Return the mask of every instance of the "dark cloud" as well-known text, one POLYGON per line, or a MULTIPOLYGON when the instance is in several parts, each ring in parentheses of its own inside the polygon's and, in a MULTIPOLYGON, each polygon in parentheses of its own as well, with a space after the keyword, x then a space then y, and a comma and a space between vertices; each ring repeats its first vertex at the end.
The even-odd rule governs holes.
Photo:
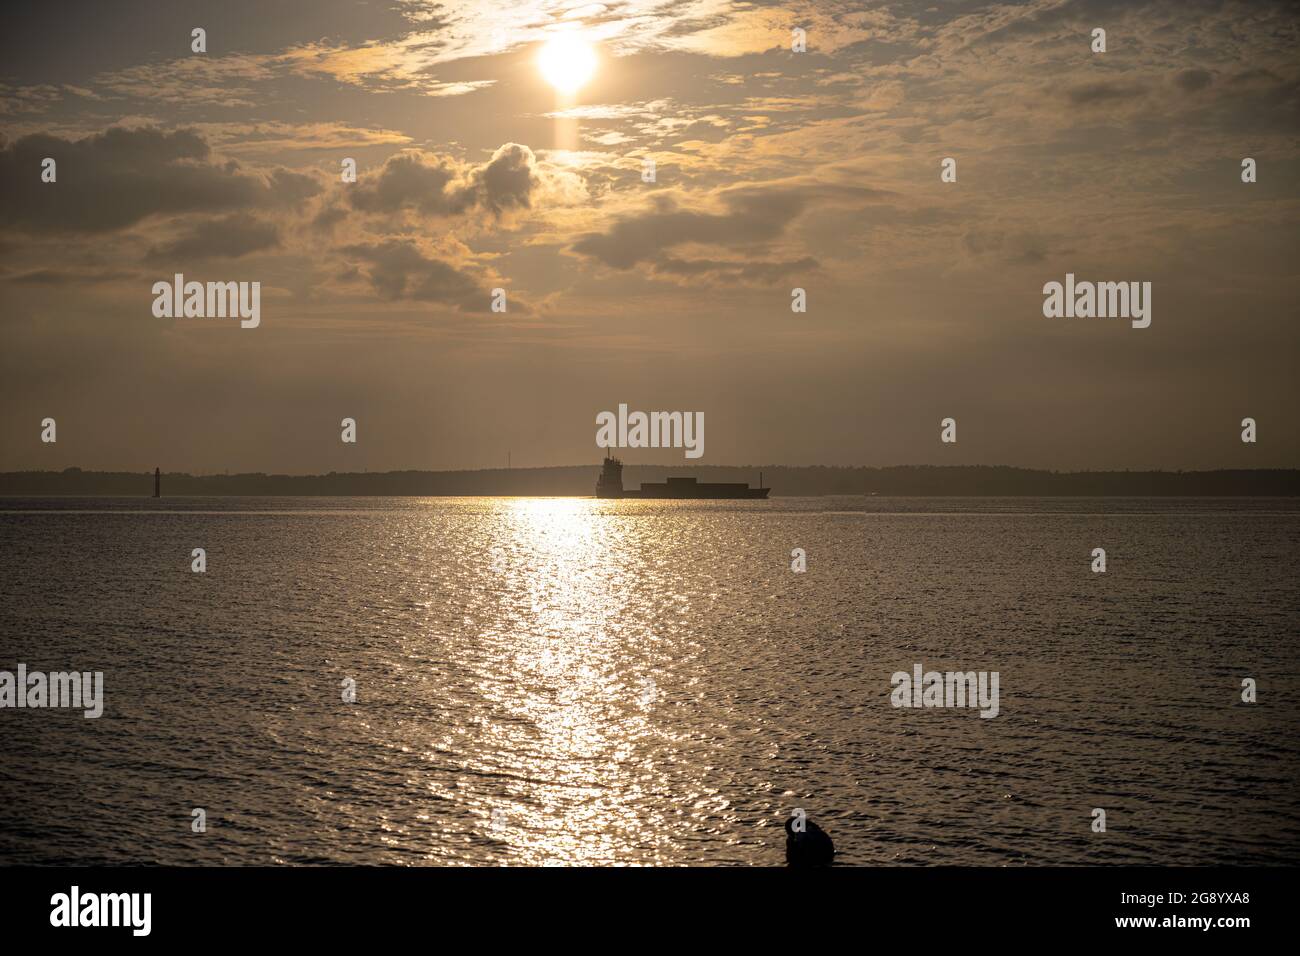
POLYGON ((267 179, 269 194, 268 199, 277 204, 284 205, 295 205, 315 196, 321 192, 321 185, 311 176, 282 168, 272 170, 267 179))
POLYGON ((1084 106, 1102 103, 1110 103, 1139 98, 1145 94, 1145 88, 1139 85, 1102 81, 1074 87, 1067 91, 1067 96, 1072 105, 1084 106))
POLYGON ((502 146, 496 151, 488 164, 473 171, 469 189, 476 198, 478 205, 497 213, 514 208, 530 206, 532 193, 540 183, 535 156, 527 146, 511 143, 502 146))
POLYGON ((363 212, 391 213, 409 209, 429 216, 455 216, 479 209, 498 215, 509 210, 531 207, 533 193, 542 184, 536 158, 529 146, 507 143, 498 148, 489 162, 476 166, 433 154, 405 152, 391 157, 375 175, 362 180, 352 188, 350 196, 353 207, 363 212))
POLYGON ((862 201, 881 198, 888 193, 863 187, 838 187, 811 185, 749 186, 730 189, 718 195, 724 211, 712 212, 681 208, 672 195, 657 196, 646 210, 617 219, 606 232, 585 234, 572 244, 571 251, 618 269, 629 269, 639 262, 661 260, 667 250, 685 243, 698 243, 723 246, 743 246, 763 243, 779 237, 788 225, 812 204, 833 199, 862 201))
POLYGON ((44 134, 26 136, 0 147, 0 225, 33 234, 102 233, 123 229, 153 215, 227 211, 302 199, 316 184, 303 174, 279 171, 269 179, 242 169, 236 162, 213 163, 207 143, 194 131, 165 132, 154 128, 132 129, 116 127, 78 141, 44 134), (57 162, 57 182, 41 182, 42 161, 48 156, 57 162))
POLYGON ((149 258, 154 261, 179 258, 235 258, 254 252, 279 246, 279 230, 272 224, 246 214, 236 214, 219 219, 204 221, 195 226, 185 235, 170 243, 150 251, 149 258))
POLYGON ((374 176, 364 178, 352 186, 349 193, 352 206, 362 212, 389 213, 409 208, 431 215, 448 215, 452 210, 452 204, 445 195, 446 188, 455 179, 456 173, 447 160, 414 153, 403 153, 390 158, 374 176))
POLYGON ((312 221, 313 227, 324 232, 329 232, 338 224, 346 219, 348 215, 346 208, 336 205, 329 205, 322 207, 312 221))
POLYGON ((121 271, 103 270, 84 272, 60 269, 42 269, 7 277, 3 280, 20 285, 45 286, 56 288, 64 288, 70 285, 91 285, 116 282, 126 279, 134 278, 134 274, 121 271))
POLYGON ((1176 85, 1181 89, 1187 92, 1197 92, 1210 86, 1213 79, 1212 74, 1202 69, 1187 69, 1180 72, 1175 79, 1176 85))
POLYGON ((1065 0, 1009 18, 1001 25, 974 38, 972 44, 994 41, 1007 42, 1050 33, 1061 33, 1067 28, 1081 31, 1085 44, 1089 43, 1091 27, 1102 26, 1111 31, 1129 15, 1144 14, 1151 16, 1179 14, 1184 22, 1216 12, 1222 8, 1222 0, 1151 0, 1143 4, 1135 4, 1130 0, 1065 0))
POLYGON ((1260 106, 1269 111, 1286 111, 1274 116, 1275 123, 1280 115, 1288 122, 1293 123, 1300 110, 1300 72, 1292 64, 1283 76, 1267 69, 1249 69, 1232 75, 1228 81, 1234 109, 1242 103, 1243 98, 1256 101, 1260 106))
POLYGON ((343 254, 369 264, 364 274, 378 294, 388 300, 410 299, 454 305, 462 311, 486 311, 490 297, 472 278, 446 262, 426 257, 414 243, 406 240, 390 240, 380 243, 352 245, 342 250, 343 254))
POLYGON ((1048 255, 1047 240, 1042 236, 1031 234, 1009 234, 1003 231, 986 229, 971 229, 962 236, 962 244, 970 254, 976 257, 990 256, 1011 265, 1032 265, 1046 261, 1048 255))
POLYGON ((689 276, 707 276, 716 279, 750 282, 774 282, 795 274, 804 274, 818 269, 818 261, 810 256, 787 262, 775 261, 738 261, 703 259, 685 259, 666 257, 654 262, 655 273, 668 275, 689 276))

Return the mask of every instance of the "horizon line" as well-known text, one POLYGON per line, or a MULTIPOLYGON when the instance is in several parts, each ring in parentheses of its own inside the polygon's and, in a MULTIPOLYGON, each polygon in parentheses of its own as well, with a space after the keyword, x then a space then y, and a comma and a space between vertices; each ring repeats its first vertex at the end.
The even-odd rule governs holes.
MULTIPOLYGON (((1187 475, 1223 473, 1300 472, 1300 466, 1192 468, 1119 468, 1074 470, 1004 464, 928 464, 914 463, 883 465, 767 464, 687 464, 625 463, 627 468, 692 469, 715 468, 750 469, 812 469, 884 471, 896 469, 922 469, 945 470, 972 469, 1005 470, 1061 475, 1141 474, 1187 475)), ((247 476, 306 478, 337 476, 423 473, 428 474, 546 471, 598 468, 599 464, 579 463, 575 464, 444 468, 392 468, 375 470, 311 472, 252 471, 195 472, 184 471, 158 472, 164 477, 169 475, 196 478, 225 478, 247 476)), ((61 469, 22 469, 0 470, 0 475, 59 475, 71 473, 113 475, 154 475, 154 469, 139 471, 68 466, 61 469)))

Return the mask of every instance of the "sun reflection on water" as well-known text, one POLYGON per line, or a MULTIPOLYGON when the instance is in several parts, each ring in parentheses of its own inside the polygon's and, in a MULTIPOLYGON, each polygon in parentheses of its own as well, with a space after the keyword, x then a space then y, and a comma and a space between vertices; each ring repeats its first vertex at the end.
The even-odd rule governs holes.
POLYGON ((499 651, 499 671, 479 689, 496 718, 485 728, 498 761, 528 784, 508 796, 504 824, 496 828, 496 838, 509 843, 512 861, 535 864, 617 861, 620 848, 652 842, 661 825, 643 819, 636 807, 657 776, 640 743, 655 732, 651 717, 658 694, 654 676, 646 670, 648 635, 625 621, 619 607, 622 581, 629 576, 632 552, 620 531, 621 521, 586 499, 513 500, 504 519, 512 549, 497 559, 502 590, 516 598, 498 625, 482 634, 499 651))

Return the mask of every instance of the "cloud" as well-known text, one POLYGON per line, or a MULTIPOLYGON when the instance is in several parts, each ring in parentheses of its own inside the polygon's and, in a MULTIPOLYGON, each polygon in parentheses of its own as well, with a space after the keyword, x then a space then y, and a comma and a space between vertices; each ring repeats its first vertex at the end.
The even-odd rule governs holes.
POLYGON ((369 265, 365 275, 380 297, 390 300, 406 299, 436 302, 455 306, 462 311, 485 311, 488 304, 488 295, 473 279, 447 262, 425 256, 413 241, 396 239, 377 243, 352 245, 341 250, 345 256, 361 260, 369 265))
POLYGON ((185 258, 212 258, 217 257, 234 258, 279 246, 279 232, 275 225, 246 214, 237 214, 223 218, 201 222, 180 238, 150 251, 149 258, 154 261, 176 257, 185 258))
POLYGON ((647 208, 618 218, 606 231, 583 234, 571 246, 571 251, 616 269, 629 269, 640 262, 662 260, 669 249, 688 243, 730 247, 760 244, 778 238, 790 224, 811 205, 836 199, 843 201, 872 201, 888 194, 865 187, 839 186, 810 183, 735 187, 721 191, 715 197, 721 211, 683 208, 675 197, 669 194, 655 196, 647 208))
POLYGON ((1212 74, 1203 69, 1192 68, 1181 71, 1177 76, 1175 81, 1179 88, 1187 92, 1197 92, 1210 86, 1213 79, 1212 74))
POLYGON ((1067 91, 1067 96, 1073 105, 1083 106, 1101 103, 1109 103, 1135 99, 1145 95, 1145 89, 1139 85, 1101 81, 1073 87, 1067 91))
POLYGON ((28 112, 40 112, 47 109, 61 100, 60 87, 47 85, 15 86, 0 82, 0 115, 28 112))
MULTIPOLYGON (((973 257, 990 257, 1001 263, 1016 265, 1032 265, 1046 261, 1049 254, 1049 239, 1037 233, 1027 232, 1010 233, 996 228, 977 228, 967 231, 962 237, 962 244, 973 257)), ((1068 251, 1063 247, 1064 240, 1054 236, 1050 242, 1052 255, 1059 256, 1068 251)))
POLYGON ((511 210, 530 208, 534 194, 543 183, 535 155, 529 147, 509 142, 498 148, 488 162, 478 166, 427 153, 404 152, 391 157, 375 175, 360 181, 350 193, 352 207, 364 212, 387 214, 409 209, 428 216, 455 216, 481 209, 497 216, 511 210))
POLYGON ((446 215, 453 211, 454 203, 447 198, 444 192, 456 177, 456 171, 449 161, 438 158, 427 158, 422 153, 402 153, 390 158, 374 176, 364 178, 349 191, 351 205, 360 211, 374 213, 390 213, 409 208, 430 215, 446 215))
POLYGON ((477 204, 496 213, 512 208, 530 206, 532 192, 540 182, 535 155, 527 146, 511 143, 499 148, 488 164, 472 172, 470 190, 477 200, 477 204))
POLYGON ((63 269, 42 269, 4 277, 2 281, 15 283, 20 285, 47 286, 54 288, 65 288, 71 285, 89 285, 118 282, 123 280, 135 278, 134 273, 108 270, 82 271, 63 269))
POLYGON ((280 169, 266 177, 248 172, 234 162, 213 162, 207 142, 192 130, 165 132, 155 128, 130 129, 115 127, 77 141, 46 134, 27 135, 0 148, 0 225, 33 234, 98 234, 124 229, 156 214, 217 213, 265 205, 296 202, 320 189, 309 176, 280 169), (42 183, 39 176, 46 156, 57 161, 57 182, 42 183))
POLYGON ((162 63, 146 63, 95 77, 92 85, 112 97, 175 105, 254 109, 260 96, 250 83, 266 84, 273 76, 264 57, 241 55, 220 56, 192 55, 162 63))
POLYGON ((288 151, 349 151, 372 146, 388 146, 405 147, 412 141, 409 135, 392 129, 361 126, 335 121, 289 123, 276 121, 256 122, 203 122, 191 124, 212 145, 226 154, 258 153, 267 155, 282 154, 288 151))
POLYGON ((265 178, 269 192, 267 199, 277 205, 295 206, 321 192, 320 184, 312 176, 279 167, 271 171, 265 178))
POLYGON ((654 263, 654 269, 657 274, 687 277, 707 275, 716 280, 722 280, 765 283, 779 281, 793 274, 803 274, 816 270, 820 264, 810 256, 790 261, 745 261, 702 259, 685 259, 664 257, 654 263))

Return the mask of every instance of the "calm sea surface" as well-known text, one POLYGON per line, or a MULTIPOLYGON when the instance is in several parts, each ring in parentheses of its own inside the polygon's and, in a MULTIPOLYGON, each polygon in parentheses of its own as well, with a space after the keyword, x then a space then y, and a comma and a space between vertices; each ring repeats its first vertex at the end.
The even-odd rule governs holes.
POLYGON ((0 670, 103 671, 106 709, 98 721, 69 710, 0 709, 0 863, 781 864, 784 817, 799 806, 829 831, 845 864, 1243 864, 1300 862, 1300 583, 1300 503, 1293 499, 778 499, 768 502, 615 502, 586 499, 0 499, 0 670), (999 671, 1000 711, 892 708, 890 676, 919 662, 926 670, 999 671), (206 549, 207 573, 191 573, 191 549, 206 549), (1240 701, 1244 677, 1258 682, 1258 703, 1240 701), (1106 548, 1107 573, 1090 572, 1094 547, 1106 548), (191 809, 206 810, 207 833, 191 833, 191 809), (793 548, 807 550, 807 573, 790 571, 793 548), (1093 808, 1106 809, 1107 832, 1091 832, 1093 808), (356 703, 342 701, 344 680, 355 680, 356 703))

